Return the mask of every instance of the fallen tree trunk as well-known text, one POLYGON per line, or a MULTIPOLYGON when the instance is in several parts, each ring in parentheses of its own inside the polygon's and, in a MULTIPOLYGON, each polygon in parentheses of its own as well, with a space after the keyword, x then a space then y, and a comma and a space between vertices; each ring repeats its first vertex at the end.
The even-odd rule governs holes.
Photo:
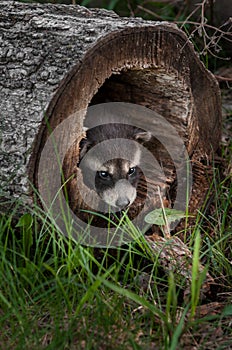
MULTIPOLYGON (((1 119, 1 171, 0 175, 2 200, 1 207, 5 210, 5 199, 20 198, 31 206, 35 187, 42 194, 39 173, 45 147, 51 132, 60 128, 57 144, 67 148, 62 156, 64 174, 68 180, 75 172, 75 177, 70 182, 71 203, 76 201, 73 191, 80 176, 77 166, 79 154, 79 143, 84 134, 85 114, 88 107, 108 102, 117 102, 130 103, 148 108, 155 113, 156 117, 162 116, 167 123, 175 128, 186 149, 192 165, 193 185, 190 201, 190 211, 194 212, 203 202, 209 186, 212 154, 218 149, 221 131, 221 114, 220 95, 218 85, 214 77, 201 63, 185 34, 174 25, 166 22, 155 22, 132 18, 120 18, 113 12, 95 9, 91 10, 78 6, 26 4, 3 0, 0 4, 0 19, 1 35, 0 44, 1 56, 0 71, 1 86, 0 97, 1 119), (75 124, 61 124, 72 115, 76 115, 75 124)), ((160 135, 166 133, 165 139, 166 145, 161 145, 157 157, 162 165, 170 195, 169 202, 174 202, 176 198, 176 170, 169 153, 174 138, 169 141, 164 121, 159 130, 160 135), (165 146, 168 150, 163 152, 161 146, 165 146)), ((47 158, 43 166, 44 178, 60 169, 47 158)), ((148 129, 152 128, 153 117, 148 115, 141 124, 148 129)), ((58 186, 53 180, 48 183, 56 191, 58 186)), ((94 124, 93 117, 88 120, 90 125, 94 124)), ((135 113, 135 124, 140 119, 135 113)), ((156 124, 153 128, 157 130, 158 121, 156 124)))

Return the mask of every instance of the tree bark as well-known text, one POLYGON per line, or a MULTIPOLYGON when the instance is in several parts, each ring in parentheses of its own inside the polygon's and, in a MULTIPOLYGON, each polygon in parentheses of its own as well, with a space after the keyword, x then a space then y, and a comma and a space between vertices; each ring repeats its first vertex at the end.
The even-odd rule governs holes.
MULTIPOLYGON (((174 126, 185 145, 193 167, 193 187, 190 203, 190 210, 194 211, 203 203, 209 184, 209 174, 212 156, 218 147, 221 133, 221 109, 219 88, 214 76, 203 66, 185 34, 174 25, 166 22, 147 21, 137 18, 121 18, 111 11, 94 9, 90 10, 79 6, 24 4, 13 1, 0 1, 0 50, 1 54, 0 71, 1 148, 0 152, 1 166, 0 179, 2 191, 2 207, 5 211, 5 199, 21 198, 32 206, 34 189, 39 189, 38 178, 40 159, 49 135, 70 116, 80 111, 86 111, 88 106, 109 102, 127 102, 146 107, 164 117, 167 122, 174 126)), ((75 125, 69 125, 69 135, 75 135, 76 142, 70 146, 67 139, 67 130, 59 134, 59 144, 66 142, 70 147, 64 161, 64 173, 68 179, 75 171, 76 177, 80 176, 76 167, 78 161, 79 141, 83 136, 84 114, 80 114, 75 125)), ((162 147, 158 156, 166 171, 168 186, 174 188, 175 172, 166 152, 162 153, 162 147)), ((48 175, 54 164, 47 164, 48 175)), ((70 186, 75 186, 77 179, 72 179, 70 186)), ((146 128, 149 128, 149 120, 146 120, 146 128)))

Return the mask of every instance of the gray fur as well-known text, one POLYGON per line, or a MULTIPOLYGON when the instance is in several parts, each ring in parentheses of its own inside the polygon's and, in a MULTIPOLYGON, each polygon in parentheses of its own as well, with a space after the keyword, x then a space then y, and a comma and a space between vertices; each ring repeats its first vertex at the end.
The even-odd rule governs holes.
POLYGON ((137 195, 137 186, 141 172, 139 168, 141 152, 138 142, 141 143, 149 141, 151 134, 140 129, 129 125, 112 123, 98 126, 86 131, 86 138, 81 141, 80 148, 80 167, 83 173, 83 180, 88 187, 95 190, 104 202, 111 206, 122 209, 131 205, 134 201, 137 195))

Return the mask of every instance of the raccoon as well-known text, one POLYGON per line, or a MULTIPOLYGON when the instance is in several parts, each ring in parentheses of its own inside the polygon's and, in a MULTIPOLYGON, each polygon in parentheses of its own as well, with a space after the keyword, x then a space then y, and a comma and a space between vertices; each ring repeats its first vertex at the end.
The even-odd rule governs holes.
POLYGON ((86 137, 80 143, 79 165, 83 174, 83 181, 90 189, 94 189, 102 200, 109 206, 115 208, 120 211, 129 207, 135 201, 137 194, 137 186, 142 173, 139 167, 141 158, 141 151, 139 145, 147 142, 151 139, 151 134, 141 129, 127 124, 110 123, 97 126, 86 131, 86 137), (115 158, 115 153, 121 155, 115 158), (137 142, 128 142, 128 140, 135 141, 137 142))

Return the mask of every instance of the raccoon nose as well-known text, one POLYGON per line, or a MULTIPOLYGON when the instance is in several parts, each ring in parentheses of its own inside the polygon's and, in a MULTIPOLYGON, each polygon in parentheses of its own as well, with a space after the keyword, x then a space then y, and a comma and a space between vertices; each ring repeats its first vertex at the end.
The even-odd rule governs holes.
POLYGON ((130 202, 131 201, 127 198, 118 198, 116 202, 116 206, 122 208, 124 208, 128 206, 130 202))

